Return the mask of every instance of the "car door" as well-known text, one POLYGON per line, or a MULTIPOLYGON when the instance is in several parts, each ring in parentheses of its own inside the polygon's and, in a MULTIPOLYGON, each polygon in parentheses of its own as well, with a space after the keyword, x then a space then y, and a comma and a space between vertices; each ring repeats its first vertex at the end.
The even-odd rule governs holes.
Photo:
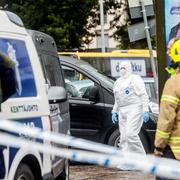
MULTIPOLYGON (((60 63, 57 57, 52 55, 43 53, 40 57, 44 73, 45 78, 49 87, 49 89, 54 86, 58 86, 64 87, 64 83, 63 76, 62 72, 60 68, 60 63)), ((68 101, 63 101, 65 102, 57 103, 50 103, 50 111, 51 127, 53 132, 60 133, 58 132, 62 133, 67 134, 69 130, 69 119, 70 121, 69 112, 69 105, 68 101)), ((52 155, 53 165, 53 174, 57 175, 58 174, 62 171, 62 165, 64 164, 64 160, 60 157, 52 155)), ((58 145, 58 146, 63 148, 65 146, 63 145, 58 145)), ((53 144, 56 146, 57 146, 57 145, 53 144)))
POLYGON ((100 142, 101 132, 102 134, 103 121, 105 117, 104 104, 104 100, 102 90, 102 88, 99 82, 91 77, 86 73, 74 66, 74 67, 62 64, 62 68, 65 80, 66 88, 66 89, 68 93, 70 108, 70 115, 71 121, 70 125, 71 133, 72 135, 77 137, 95 141, 100 142), (99 101, 97 102, 90 101, 88 97, 88 88, 93 86, 97 86, 99 93, 99 101))

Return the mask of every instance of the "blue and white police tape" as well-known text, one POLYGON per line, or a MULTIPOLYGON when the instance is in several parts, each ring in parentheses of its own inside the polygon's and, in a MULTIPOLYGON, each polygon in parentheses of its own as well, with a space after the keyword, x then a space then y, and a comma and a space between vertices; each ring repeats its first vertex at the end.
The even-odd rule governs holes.
POLYGON ((36 142, 19 138, 19 137, 7 134, 0 133, 0 144, 14 147, 18 148, 22 148, 26 151, 25 152, 29 149, 31 149, 31 151, 38 151, 42 153, 48 153, 54 155, 59 156, 80 162, 84 162, 96 164, 105 166, 106 167, 118 167, 116 166, 131 168, 136 170, 140 170, 146 172, 161 175, 159 176, 166 177, 175 179, 179 179, 180 176, 179 163, 175 162, 176 161, 165 159, 163 164, 159 163, 161 162, 159 158, 148 158, 145 156, 141 156, 137 154, 127 153, 124 154, 126 155, 121 156, 99 153, 69 149, 65 149, 54 147, 50 145, 38 142, 36 142), (176 168, 174 168, 174 165, 176 165, 176 168), (158 162, 157 164, 155 163, 158 162))
POLYGON ((49 131, 42 131, 42 129, 35 127, 31 127, 24 125, 21 123, 16 122, 8 120, 1 120, 0 127, 0 128, 5 130, 10 131, 23 135, 27 135, 34 138, 45 139, 58 144, 62 144, 67 146, 74 147, 82 149, 91 150, 99 152, 108 153, 119 153, 119 151, 118 149, 111 146, 106 146, 108 145, 101 144, 86 140, 63 134, 49 131))
MULTIPOLYGON (((139 170, 164 177, 176 179, 180 179, 180 172, 179 165, 180 167, 180 162, 178 161, 162 158, 158 158, 149 155, 145 156, 138 154, 123 152, 118 151, 117 154, 117 149, 108 146, 95 143, 83 140, 79 148, 83 149, 83 141, 87 147, 88 143, 91 150, 97 151, 100 147, 103 152, 102 147, 106 147, 106 152, 98 153, 86 151, 81 151, 70 149, 71 150, 65 149, 61 149, 56 147, 52 147, 51 145, 39 143, 34 141, 24 140, 24 139, 7 134, 0 134, 1 139, 0 140, 0 144, 10 146, 27 148, 30 147, 30 148, 44 153, 48 153, 60 156, 81 162, 87 162, 102 165, 109 167, 124 167, 128 169, 134 169, 139 170), (92 148, 92 144, 94 145, 95 149, 92 148)), ((56 141, 60 143, 61 139, 63 142, 63 136, 56 134, 52 134, 49 132, 44 132, 40 129, 35 128, 31 128, 18 123, 14 123, 11 121, 2 120, 0 126, 5 130, 11 131, 18 133, 27 135, 26 137, 31 136, 29 137, 34 137, 42 139, 47 140, 50 134, 51 138, 56 137, 56 141), (34 134, 34 136, 30 135, 34 134)), ((75 143, 77 138, 73 138, 73 142, 76 147, 79 146, 75 143)), ((90 150, 90 148, 84 147, 88 150, 90 150)))

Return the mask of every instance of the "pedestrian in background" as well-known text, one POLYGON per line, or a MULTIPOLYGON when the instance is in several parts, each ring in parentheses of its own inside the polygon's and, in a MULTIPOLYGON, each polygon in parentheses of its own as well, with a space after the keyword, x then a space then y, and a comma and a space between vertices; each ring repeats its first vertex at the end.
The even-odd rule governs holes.
MULTIPOLYGON (((161 98, 160 108, 160 112, 158 120, 156 133, 155 142, 155 146, 154 155, 156 156, 160 156, 168 158, 180 160, 180 62, 180 39, 174 39, 174 40, 169 47, 168 53, 171 58, 172 62, 172 67, 175 67, 175 70, 176 74, 174 75, 166 81, 161 98)), ((155 179, 160 180, 168 180, 165 178, 158 177, 155 179)))
POLYGON ((145 85, 141 77, 132 73, 132 69, 131 64, 129 61, 124 61, 120 64, 119 68, 120 72, 120 76, 115 82, 113 91, 114 93, 115 101, 112 112, 112 122, 114 123, 119 122, 120 138, 120 142, 119 144, 120 150, 127 152, 133 152, 138 153, 145 154, 145 151, 142 144, 138 134, 139 134, 141 128, 144 120, 146 123, 149 119, 149 111, 148 106, 149 100, 145 87, 145 85))

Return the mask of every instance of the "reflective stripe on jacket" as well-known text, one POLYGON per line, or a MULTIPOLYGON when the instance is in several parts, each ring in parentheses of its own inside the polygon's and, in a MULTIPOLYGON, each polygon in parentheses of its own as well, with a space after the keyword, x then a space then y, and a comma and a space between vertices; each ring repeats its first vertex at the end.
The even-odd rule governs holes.
POLYGON ((169 145, 176 158, 180 160, 180 74, 178 74, 167 80, 165 84, 161 99, 160 108, 160 112, 158 120, 156 133, 155 142, 155 147, 161 148, 163 149, 168 145, 169 145))

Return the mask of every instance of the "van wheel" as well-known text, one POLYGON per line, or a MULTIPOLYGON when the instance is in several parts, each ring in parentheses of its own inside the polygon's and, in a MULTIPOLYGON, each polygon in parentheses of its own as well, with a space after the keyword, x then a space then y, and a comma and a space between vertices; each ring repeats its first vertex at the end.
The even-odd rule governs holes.
POLYGON ((16 172, 14 180, 34 180, 34 176, 32 172, 32 171, 29 166, 23 163, 21 163, 18 167, 17 171, 16 172))
POLYGON ((62 172, 55 180, 69 180, 69 160, 65 160, 65 165, 62 172))
POLYGON ((108 143, 107 144, 115 147, 119 147, 120 134, 119 129, 116 129, 110 136, 108 140, 108 143))

